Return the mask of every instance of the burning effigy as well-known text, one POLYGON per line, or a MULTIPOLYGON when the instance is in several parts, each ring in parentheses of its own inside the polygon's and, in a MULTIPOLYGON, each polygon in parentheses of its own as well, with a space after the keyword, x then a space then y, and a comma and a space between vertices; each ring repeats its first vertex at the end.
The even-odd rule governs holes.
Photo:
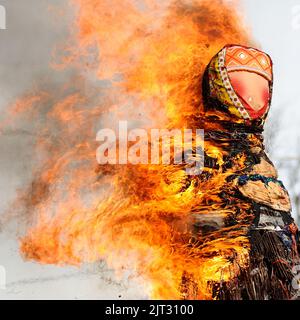
MULTIPOLYGON (((86 263, 103 261, 121 277, 127 270, 143 285, 146 295, 152 299, 244 300, 273 299, 292 299, 295 293, 292 283, 294 265, 299 264, 299 232, 291 216, 290 199, 272 163, 264 151, 263 134, 264 125, 271 103, 273 78, 272 59, 258 48, 237 11, 238 2, 200 0, 182 1, 145 1, 142 5, 130 0, 70 0, 71 7, 76 9, 72 25, 71 44, 67 42, 59 61, 52 64, 57 71, 70 67, 80 75, 52 92, 49 88, 35 89, 33 93, 19 99, 11 108, 9 126, 14 118, 33 123, 34 153, 38 155, 38 164, 34 169, 32 183, 21 191, 12 209, 16 211, 21 210, 26 221, 26 229, 20 238, 20 252, 24 259, 44 264, 81 266, 86 263), (204 165, 200 174, 187 174, 185 164, 163 163, 96 163, 96 151, 99 146, 95 139, 100 121, 112 124, 107 118, 118 120, 130 119, 136 122, 143 120, 145 129, 154 128, 204 130, 204 165)), ((120 141, 114 141, 115 155, 124 154, 119 149, 120 141)), ((160 147, 168 147, 161 140, 160 147)))
POLYGON ((212 295, 219 299, 249 300, 290 299, 298 295, 292 285, 294 276, 293 267, 299 263, 299 232, 291 215, 291 206, 289 196, 275 169, 273 164, 265 153, 262 134, 264 123, 270 107, 273 81, 272 60, 268 55, 256 49, 237 45, 227 45, 212 59, 206 70, 203 80, 205 139, 222 154, 222 161, 217 161, 213 156, 205 155, 206 164, 203 176, 199 178, 201 182, 215 178, 221 175, 226 175, 221 188, 216 190, 216 199, 207 206, 200 204, 195 211, 195 240, 200 249, 205 251, 213 243, 219 243, 219 249, 208 251, 212 263, 217 258, 224 259, 224 267, 219 270, 218 275, 219 279, 211 282, 212 295), (214 207, 218 202, 218 208, 214 207))

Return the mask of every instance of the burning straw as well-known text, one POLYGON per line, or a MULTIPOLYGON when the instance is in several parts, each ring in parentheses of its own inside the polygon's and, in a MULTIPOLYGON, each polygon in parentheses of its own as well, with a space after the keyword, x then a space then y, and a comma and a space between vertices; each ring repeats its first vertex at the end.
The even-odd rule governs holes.
MULTIPOLYGON (((20 242, 20 250, 25 259, 34 260, 43 264, 78 265, 103 259, 120 274, 125 270, 131 270, 144 281, 146 291, 150 298, 171 299, 184 298, 183 278, 187 278, 192 281, 197 292, 195 299, 212 299, 207 283, 230 277, 226 255, 227 251, 234 249, 245 258, 248 251, 247 239, 242 236, 235 243, 230 239, 208 239, 205 247, 199 248, 191 241, 190 218, 191 212, 209 211, 212 207, 222 216, 232 208, 219 208, 218 192, 228 176, 217 172, 209 182, 201 183, 188 177, 182 167, 167 165, 135 165, 97 166, 95 154, 97 146, 95 136, 100 124, 123 119, 142 122, 146 128, 195 128, 200 124, 202 109, 201 83, 204 70, 212 56, 228 43, 251 45, 251 41, 236 10, 238 6, 235 1, 216 1, 196 0, 192 1, 70 0, 70 9, 76 12, 71 28, 70 40, 61 55, 52 63, 59 73, 61 69, 72 68, 78 70, 80 76, 55 92, 35 92, 34 97, 21 98, 10 110, 14 118, 34 123, 35 143, 35 154, 39 156, 39 165, 33 174, 32 184, 18 196, 17 205, 26 209, 32 223, 20 242), (214 258, 209 258, 211 251, 215 253, 214 258)), ((206 152, 222 162, 222 154, 208 144, 206 152)))

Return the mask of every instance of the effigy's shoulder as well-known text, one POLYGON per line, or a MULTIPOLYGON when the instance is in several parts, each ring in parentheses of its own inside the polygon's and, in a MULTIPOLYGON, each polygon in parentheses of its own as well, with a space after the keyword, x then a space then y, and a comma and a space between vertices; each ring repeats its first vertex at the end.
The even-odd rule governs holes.
POLYGON ((267 206, 275 210, 286 212, 291 212, 291 201, 288 193, 283 183, 278 178, 278 173, 275 167, 262 148, 255 148, 257 149, 247 151, 248 157, 248 162, 252 162, 251 166, 247 166, 237 174, 235 176, 233 183, 234 187, 241 196, 247 199, 251 202, 253 202, 267 206))
POLYGON ((242 176, 237 179, 237 187, 240 193, 245 197, 257 203, 262 204, 276 210, 287 212, 291 212, 291 203, 289 195, 287 191, 280 180, 259 175, 250 175, 246 176, 242 176))

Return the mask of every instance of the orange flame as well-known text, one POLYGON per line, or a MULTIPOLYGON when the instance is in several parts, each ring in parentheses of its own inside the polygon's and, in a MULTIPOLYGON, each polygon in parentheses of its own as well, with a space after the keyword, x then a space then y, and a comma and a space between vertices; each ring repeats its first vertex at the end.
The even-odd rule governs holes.
MULTIPOLYGON (((78 265, 103 259, 119 273, 126 268, 132 270, 144 279, 147 292, 151 298, 170 299, 187 298, 212 299, 210 284, 221 279, 226 281, 238 272, 238 267, 227 258, 235 254, 239 265, 246 265, 249 245, 243 230, 227 229, 196 244, 192 239, 191 222, 194 215, 213 212, 220 217, 225 217, 234 212, 234 204, 223 207, 218 193, 226 183, 226 178, 232 171, 225 174, 211 168, 213 177, 205 182, 187 178, 183 169, 175 166, 151 165, 100 167, 95 170, 95 135, 99 119, 107 119, 110 114, 116 119, 145 120, 147 127, 184 128, 195 128, 202 111, 201 82, 204 71, 212 56, 227 43, 252 44, 236 11, 237 3, 219 0, 162 1, 106 0, 70 0, 71 7, 76 9, 72 38, 73 45, 68 45, 59 62, 52 63, 59 69, 70 66, 79 70, 82 75, 63 88, 41 100, 33 97, 16 108, 20 117, 25 110, 27 116, 36 117, 36 154, 40 155, 40 165, 34 174, 34 181, 28 190, 21 195, 22 202, 33 214, 32 227, 21 240, 21 251, 26 259, 32 259, 45 264, 69 264, 78 265), (82 88, 88 84, 94 72, 101 81, 97 89, 94 84, 88 91, 82 88), (184 278, 189 284, 185 287, 184 278)), ((224 153, 215 146, 206 144, 206 152, 221 164, 224 153)), ((243 166, 243 158, 238 161, 243 166)))

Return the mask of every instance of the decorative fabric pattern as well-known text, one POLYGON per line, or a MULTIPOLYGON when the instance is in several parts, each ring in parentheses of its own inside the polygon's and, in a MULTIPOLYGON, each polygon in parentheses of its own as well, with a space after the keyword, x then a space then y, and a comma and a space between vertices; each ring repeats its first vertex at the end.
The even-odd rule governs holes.
POLYGON ((226 60, 225 64, 227 71, 239 71, 243 70, 257 73, 263 76, 272 83, 273 76, 272 71, 272 61, 268 55, 256 49, 243 47, 239 46, 233 46, 226 49, 226 60))
MULTIPOLYGON (((236 93, 230 81, 228 73, 230 71, 245 71, 254 72, 265 77, 266 79, 270 81, 270 98, 272 94, 272 78, 273 80, 272 63, 271 58, 266 54, 256 49, 239 46, 225 46, 212 60, 209 66, 208 71, 210 91, 211 96, 223 103, 228 109, 230 113, 240 118, 248 121, 253 119, 245 106, 236 93)), ((263 121, 265 119, 269 110, 269 106, 258 114, 263 121)))

